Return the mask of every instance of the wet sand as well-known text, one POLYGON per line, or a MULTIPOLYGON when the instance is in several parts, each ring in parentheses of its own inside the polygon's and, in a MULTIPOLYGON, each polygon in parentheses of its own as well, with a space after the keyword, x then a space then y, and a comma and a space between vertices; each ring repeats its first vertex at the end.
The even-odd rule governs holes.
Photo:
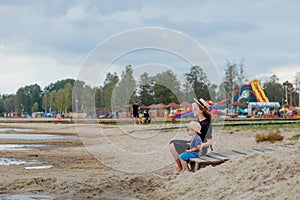
MULTIPOLYGON (((0 183, 0 196, 4 199, 12 195, 29 195, 33 199, 37 196, 53 199, 193 199, 300 199, 300 191, 297 186, 300 180, 300 148, 284 149, 262 153, 255 153, 228 161, 221 165, 214 167, 209 166, 194 173, 185 173, 178 176, 170 175, 175 166, 167 147, 170 140, 175 138, 188 139, 185 128, 178 128, 178 125, 153 125, 149 126, 143 125, 137 126, 125 124, 114 125, 80 124, 26 123, 2 123, 0 127, 32 129, 31 134, 47 134, 65 136, 78 136, 74 138, 34 140, 6 139, 0 139, 0 144, 44 144, 33 150, 1 150, 1 157, 19 159, 36 163, 24 165, 0 165, 1 178, 0 183), (30 167, 42 167, 35 169, 30 169, 30 167)), ((265 142, 256 144, 255 137, 256 133, 268 132, 270 130, 223 130, 219 128, 214 130, 213 137, 214 151, 223 151, 233 149, 243 149, 266 146, 283 146, 289 144, 297 144, 297 140, 289 139, 294 135, 299 133, 299 129, 284 129, 280 130, 285 140, 274 143, 265 142)), ((0 133, 13 134, 28 134, 28 131, 20 131, 10 130, 0 133)))

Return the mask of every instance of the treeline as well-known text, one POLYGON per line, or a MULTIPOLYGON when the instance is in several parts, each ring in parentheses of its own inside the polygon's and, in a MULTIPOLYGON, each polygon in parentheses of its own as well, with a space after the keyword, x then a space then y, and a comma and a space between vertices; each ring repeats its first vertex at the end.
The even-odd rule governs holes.
MULTIPOLYGON (((47 112, 54 110, 59 113, 76 112, 88 112, 97 108, 100 110, 104 108, 108 110, 113 109, 116 111, 123 111, 131 104, 137 101, 141 104, 147 105, 161 103, 168 104, 171 102, 179 103, 185 101, 192 102, 192 97, 201 98, 217 102, 226 99, 232 99, 233 92, 237 87, 250 82, 245 74, 243 61, 239 64, 228 62, 223 81, 220 85, 216 85, 210 82, 206 74, 200 66, 192 66, 188 72, 184 74, 185 82, 180 82, 174 73, 170 70, 151 76, 147 73, 141 74, 138 80, 134 80, 133 69, 130 65, 126 66, 124 71, 119 75, 116 73, 107 73, 103 85, 93 87, 80 80, 68 79, 58 81, 50 84, 43 89, 37 84, 27 86, 19 88, 16 94, 0 95, 0 113, 9 112, 13 112, 20 114, 23 112, 36 112, 40 111, 47 112)), ((272 75, 269 80, 263 83, 262 87, 270 101, 289 104, 291 99, 295 107, 299 99, 299 92, 293 84, 287 81, 281 84, 276 75, 272 75), (291 96, 293 99, 286 98, 291 96)), ((300 73, 298 72, 295 77, 294 83, 300 82, 300 73)))

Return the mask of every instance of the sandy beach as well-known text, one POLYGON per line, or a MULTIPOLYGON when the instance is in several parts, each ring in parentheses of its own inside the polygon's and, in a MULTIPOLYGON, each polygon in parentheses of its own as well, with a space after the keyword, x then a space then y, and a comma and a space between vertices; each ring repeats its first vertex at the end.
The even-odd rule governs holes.
POLYGON ((16 123, 1 123, 0 127, 8 129, 0 132, 0 146, 10 145, 26 145, 34 149, 0 149, 1 158, 21 160, 28 162, 23 164, 0 165, 0 199, 64 199, 195 199, 300 199, 300 190, 298 186, 300 179, 300 154, 299 141, 291 139, 293 135, 300 133, 299 128, 280 128, 280 134, 284 136, 284 140, 273 143, 268 142, 256 143, 254 134, 267 132, 270 130, 254 130, 213 128, 213 143, 214 151, 223 151, 235 149, 247 149, 257 147, 280 147, 288 145, 299 145, 294 148, 280 148, 274 151, 264 152, 257 152, 227 161, 220 165, 214 167, 210 166, 203 168, 194 173, 186 173, 176 176, 170 175, 175 166, 168 149, 168 142, 173 138, 189 139, 184 124, 178 125, 162 125, 158 124, 144 125, 118 124, 114 125, 92 124, 16 123), (16 135, 28 134, 49 135, 53 138, 40 138, 28 139, 8 138, 3 134, 16 135))

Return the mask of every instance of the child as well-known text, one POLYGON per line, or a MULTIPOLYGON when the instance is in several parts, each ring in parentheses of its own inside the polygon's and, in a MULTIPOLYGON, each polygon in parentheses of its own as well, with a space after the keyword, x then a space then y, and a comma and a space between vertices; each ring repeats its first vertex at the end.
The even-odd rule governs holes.
POLYGON ((180 173, 185 171, 189 171, 189 168, 187 162, 190 158, 199 158, 202 152, 202 151, 197 149, 197 146, 202 143, 202 141, 200 137, 201 126, 200 126, 199 122, 192 121, 187 125, 188 129, 188 134, 192 136, 193 136, 190 143, 190 148, 184 152, 179 155, 179 159, 182 167, 182 169, 180 173))

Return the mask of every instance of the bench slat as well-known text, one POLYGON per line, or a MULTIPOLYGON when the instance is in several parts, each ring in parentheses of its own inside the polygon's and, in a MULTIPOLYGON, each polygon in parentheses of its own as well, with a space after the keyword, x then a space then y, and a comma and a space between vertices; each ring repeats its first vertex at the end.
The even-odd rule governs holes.
POLYGON ((222 156, 215 153, 213 152, 211 152, 206 156, 211 157, 222 161, 226 161, 230 159, 227 157, 222 156))
POLYGON ((260 147, 258 148, 253 148, 254 150, 262 152, 270 151, 272 150, 264 147, 260 147))
POLYGON ((207 156, 203 156, 200 158, 206 160, 212 164, 216 164, 222 162, 221 160, 207 156))
POLYGON ((245 149, 243 150, 232 150, 232 151, 246 155, 250 155, 249 154, 257 152, 256 150, 252 149, 245 149))
POLYGON ((211 163, 207 160, 206 160, 199 158, 191 158, 190 161, 195 162, 197 162, 203 164, 209 164, 211 163))
POLYGON ((225 152, 216 152, 214 153, 225 157, 226 157, 230 159, 239 157, 243 155, 245 154, 243 154, 231 151, 227 151, 225 152))

